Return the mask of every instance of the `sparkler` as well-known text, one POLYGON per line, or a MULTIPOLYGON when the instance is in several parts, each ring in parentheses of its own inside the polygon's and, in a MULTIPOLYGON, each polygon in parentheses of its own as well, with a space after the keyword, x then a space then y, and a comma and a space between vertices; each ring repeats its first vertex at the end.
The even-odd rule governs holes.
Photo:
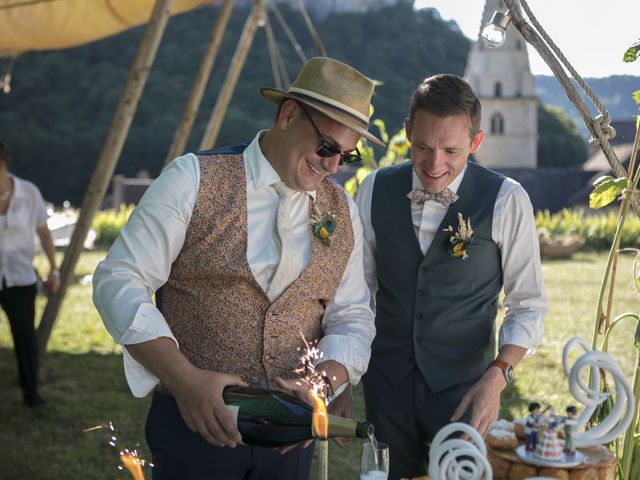
MULTIPOLYGON (((142 469, 145 465, 146 461, 138 455, 137 450, 130 450, 126 448, 119 451, 119 457, 122 465, 117 468, 122 471, 125 467, 129 471, 135 480, 144 480, 142 469)), ((110 446, 117 448, 117 443, 116 430, 111 421, 107 425, 100 425, 83 430, 84 433, 100 430, 105 428, 110 430, 111 434, 108 442, 110 446)), ((149 467, 153 467, 153 464, 149 463, 149 467)))
POLYGON ((322 359, 323 353, 319 351, 315 344, 316 342, 310 345, 301 332, 300 333, 305 346, 305 349, 300 359, 302 366, 294 371, 301 376, 300 381, 307 386, 310 395, 313 401, 314 412, 313 413, 313 426, 314 434, 317 439, 317 448, 319 475, 319 480, 327 480, 328 476, 328 419, 326 407, 328 403, 324 391, 326 372, 320 372, 315 369, 315 361, 322 359))

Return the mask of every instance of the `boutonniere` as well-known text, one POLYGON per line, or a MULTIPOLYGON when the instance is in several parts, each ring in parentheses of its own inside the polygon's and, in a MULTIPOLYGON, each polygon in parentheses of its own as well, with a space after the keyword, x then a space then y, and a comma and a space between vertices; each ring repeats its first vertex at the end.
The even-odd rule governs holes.
POLYGON ((312 213, 309 222, 311 226, 314 237, 325 245, 330 247, 331 241, 331 237, 335 230, 336 224, 334 217, 330 213, 326 214, 322 213, 314 202, 312 205, 312 213))
POLYGON ((459 212, 457 216, 458 218, 458 227, 456 231, 451 225, 442 230, 453 234, 449 237, 448 255, 461 258, 465 261, 468 257, 466 248, 472 241, 474 232, 471 228, 470 219, 464 220, 462 213, 459 212))

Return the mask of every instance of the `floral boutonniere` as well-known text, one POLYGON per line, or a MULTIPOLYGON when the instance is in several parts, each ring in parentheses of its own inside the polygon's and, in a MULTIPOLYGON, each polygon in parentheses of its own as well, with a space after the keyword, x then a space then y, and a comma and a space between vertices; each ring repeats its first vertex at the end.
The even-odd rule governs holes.
POLYGON ((334 217, 330 213, 326 214, 322 213, 314 202, 312 205, 312 213, 309 222, 311 226, 314 237, 325 245, 330 247, 331 241, 331 237, 335 230, 336 224, 334 217))
POLYGON ((459 212, 457 216, 458 218, 458 227, 455 231, 451 225, 442 230, 453 234, 449 238, 448 255, 461 258, 465 261, 468 257, 466 248, 472 241, 474 232, 471 227, 470 219, 464 220, 462 213, 459 212))

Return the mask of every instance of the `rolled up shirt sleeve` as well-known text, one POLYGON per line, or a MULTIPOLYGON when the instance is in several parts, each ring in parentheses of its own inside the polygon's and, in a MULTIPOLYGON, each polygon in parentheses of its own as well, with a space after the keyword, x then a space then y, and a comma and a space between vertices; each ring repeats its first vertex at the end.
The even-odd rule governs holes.
MULTIPOLYGON (((93 277, 93 301, 107 329, 116 343, 123 345, 140 343, 162 337, 167 337, 178 343, 162 314, 153 303, 152 296, 168 279, 172 264, 183 246, 186 231, 194 207, 199 185, 199 167, 195 155, 189 154, 177 159, 169 165, 147 190, 105 258, 98 266, 93 277)), ((138 397, 146 396, 159 380, 123 349, 125 375, 133 394, 138 397)))
POLYGON ((375 335, 374 317, 370 305, 369 291, 364 277, 363 262, 362 228, 357 208, 351 198, 347 196, 348 200, 354 237, 354 246, 344 273, 333 300, 326 307, 322 325, 324 335, 318 346, 323 355, 322 361, 333 360, 343 365, 347 371, 350 383, 354 385, 358 383, 361 377, 367 370, 371 353, 371 344, 375 335))
POLYGON ((539 245, 532 205, 524 189, 515 181, 507 179, 504 183, 495 205, 494 225, 498 230, 493 232, 502 254, 502 267, 503 271, 505 318, 499 334, 499 346, 510 344, 526 348, 531 353, 540 343, 544 334, 543 320, 548 308, 547 296, 545 291, 540 258, 539 245))

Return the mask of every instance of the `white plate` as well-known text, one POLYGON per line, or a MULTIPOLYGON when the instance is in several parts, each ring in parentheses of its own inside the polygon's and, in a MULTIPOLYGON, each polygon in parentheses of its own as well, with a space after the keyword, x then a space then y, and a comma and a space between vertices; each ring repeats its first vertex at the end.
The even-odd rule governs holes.
POLYGON ((563 452, 561 460, 546 460, 535 457, 533 452, 527 451, 525 445, 521 445, 516 449, 516 453, 519 458, 525 462, 540 466, 554 467, 563 468, 563 467, 568 468, 577 466, 583 463, 585 459, 585 455, 577 451, 574 455, 568 455, 563 452))

